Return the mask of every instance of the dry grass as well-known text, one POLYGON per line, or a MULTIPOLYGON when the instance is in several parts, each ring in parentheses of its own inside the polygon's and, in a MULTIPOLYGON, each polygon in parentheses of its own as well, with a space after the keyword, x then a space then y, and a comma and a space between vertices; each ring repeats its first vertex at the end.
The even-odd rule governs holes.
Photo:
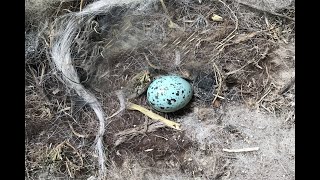
MULTIPOLYGON (((96 95, 108 116, 114 113, 121 107, 116 93, 137 73, 152 64, 171 73, 183 74, 189 77, 195 89, 195 95, 190 104, 184 110, 171 114, 159 113, 169 120, 179 120, 193 115, 195 109, 200 108, 197 119, 207 119, 213 117, 217 122, 210 122, 205 125, 214 128, 217 138, 208 142, 201 138, 201 132, 193 138, 186 131, 180 132, 161 126, 150 129, 152 123, 139 112, 124 110, 108 121, 104 138, 107 153, 109 176, 119 180, 125 177, 164 179, 177 176, 186 179, 201 177, 208 179, 231 178, 233 157, 227 156, 219 150, 230 141, 234 142, 228 133, 221 130, 223 124, 219 123, 219 117, 226 116, 219 110, 230 102, 242 103, 253 109, 259 109, 286 119, 283 126, 288 129, 294 128, 294 84, 290 83, 294 75, 294 48, 295 24, 290 18, 294 18, 294 4, 273 12, 280 13, 290 19, 230 1, 193 1, 182 0, 178 1, 163 1, 168 9, 165 13, 160 2, 155 3, 146 10, 137 10, 126 7, 114 7, 110 12, 96 16, 80 30, 73 46, 74 65, 79 73, 82 84, 96 95), (223 18, 223 22, 215 22, 210 18, 215 13, 223 18), (211 164, 207 164, 206 158, 210 159, 211 164), (176 25, 170 26, 171 21, 176 25)), ((98 124, 93 113, 86 103, 63 85, 50 63, 50 41, 54 32, 54 19, 63 14, 80 10, 80 1, 56 2, 42 5, 49 11, 42 11, 33 16, 34 9, 27 10, 26 39, 26 165, 26 177, 33 179, 44 174, 48 176, 80 179, 89 177, 96 174, 95 154, 92 148, 98 124)), ((142 95, 132 101, 147 108, 146 97, 142 95)), ((82 9, 90 2, 82 1, 82 9)))

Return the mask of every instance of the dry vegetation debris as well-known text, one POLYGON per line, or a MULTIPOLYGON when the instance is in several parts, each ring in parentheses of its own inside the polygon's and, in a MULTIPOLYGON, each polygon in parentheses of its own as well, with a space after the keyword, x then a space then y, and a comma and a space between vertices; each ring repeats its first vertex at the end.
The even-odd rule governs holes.
MULTIPOLYGON (((117 5, 86 19, 76 31, 71 50, 72 64, 75 68, 81 84, 98 99, 107 117, 121 109, 117 116, 107 119, 103 139, 106 155, 107 177, 115 179, 183 179, 231 179, 235 177, 242 179, 251 179, 255 176, 259 179, 294 179, 294 156, 292 140, 294 136, 294 109, 295 25, 294 16, 295 6, 294 1, 287 0, 279 1, 266 0, 262 1, 244 0, 235 1, 211 0, 184 0, 166 1, 133 1, 127 4, 117 5), (141 113, 124 109, 119 101, 119 92, 134 75, 150 66, 186 77, 192 82, 195 92, 192 102, 184 110, 174 113, 158 113, 166 118, 181 123, 184 127, 183 131, 172 130, 147 118, 141 113), (272 152, 276 154, 276 163, 286 172, 284 177, 275 175, 259 174, 254 166, 245 166, 246 162, 253 163, 262 152, 265 158, 257 167, 265 168, 261 164, 272 165, 272 152), (252 115, 246 108, 257 109, 273 116, 272 125, 265 130, 254 130, 255 126, 251 124, 256 118, 259 125, 270 119, 266 116, 252 115), (259 152, 252 152, 254 156, 226 154, 222 149, 241 149, 240 145, 260 146, 259 152), (274 152, 273 144, 279 146, 278 142, 282 142, 289 147, 279 147, 279 153, 274 152), (264 142, 271 140, 269 146, 263 146, 264 142), (246 167, 248 171, 241 171, 241 165, 246 167), (273 131, 280 126, 281 130, 273 131), (233 118, 234 113, 239 119, 233 118), (270 135, 270 139, 263 138, 270 135), (250 144, 248 140, 256 143, 250 144), (250 114, 255 117, 250 119, 250 114)), ((63 178, 86 179, 97 175, 97 154, 94 150, 96 133, 99 125, 95 114, 86 100, 79 96, 76 91, 64 84, 63 75, 53 66, 51 50, 59 28, 68 18, 57 21, 61 16, 84 10, 92 1, 61 0, 47 1, 27 0, 26 5, 25 75, 26 79, 25 91, 26 111, 25 119, 26 133, 26 177, 30 179, 45 178, 63 178)), ((136 98, 131 102, 147 107, 146 96, 136 98)))

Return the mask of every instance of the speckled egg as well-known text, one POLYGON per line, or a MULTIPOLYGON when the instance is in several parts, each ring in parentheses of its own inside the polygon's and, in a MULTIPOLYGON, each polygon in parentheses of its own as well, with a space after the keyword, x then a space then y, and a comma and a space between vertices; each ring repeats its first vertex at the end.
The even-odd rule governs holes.
POLYGON ((178 110, 182 108, 188 104, 192 97, 193 91, 192 87, 189 82, 188 82, 184 79, 178 76, 174 75, 168 75, 166 76, 162 76, 154 80, 149 86, 147 92, 147 100, 151 107, 158 111, 163 112, 173 112, 178 110))

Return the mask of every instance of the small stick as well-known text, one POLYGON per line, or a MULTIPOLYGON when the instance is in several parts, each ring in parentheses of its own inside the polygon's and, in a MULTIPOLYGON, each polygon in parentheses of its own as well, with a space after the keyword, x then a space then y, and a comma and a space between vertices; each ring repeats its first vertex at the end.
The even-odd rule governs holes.
MULTIPOLYGON (((66 168, 70 177, 70 178, 74 178, 73 174, 71 172, 67 161, 65 161, 66 168)), ((67 159, 68 161, 68 158, 67 159)))
POLYGON ((295 111, 292 111, 288 116, 285 121, 286 122, 290 120, 290 117, 291 119, 294 114, 295 116, 295 111))
POLYGON ((153 136, 161 138, 167 141, 168 141, 168 139, 162 136, 161 136, 154 134, 153 136))
POLYGON ((241 152, 246 152, 255 151, 259 150, 259 147, 252 147, 254 148, 249 148, 235 149, 223 149, 223 151, 228 152, 234 153, 241 152))
POLYGON ((281 14, 267 10, 261 9, 253 5, 246 4, 238 1, 239 4, 246 6, 250 8, 255 9, 259 11, 265 12, 270 14, 276 16, 288 19, 288 20, 295 21, 295 19, 282 14, 281 14))
MULTIPOLYGON (((167 9, 163 0, 160 0, 162 6, 166 14, 169 15, 169 13, 167 9)), ((171 19, 170 20, 171 22, 171 19)))
POLYGON ((225 99, 225 98, 216 94, 214 94, 212 95, 221 99, 225 99))
POLYGON ((39 78, 41 78, 40 81, 40 83, 38 79, 38 78, 35 73, 33 69, 28 65, 28 67, 32 75, 35 82, 36 87, 39 92, 41 98, 42 98, 47 102, 49 102, 49 100, 45 93, 44 92, 43 88, 41 87, 42 77, 39 78))
MULTIPOLYGON (((121 91, 117 91, 116 94, 120 102, 120 108, 114 113, 110 116, 106 118, 106 120, 110 119, 117 115, 125 109, 125 101, 124 96, 122 91, 120 90, 121 91)), ((111 121, 106 125, 108 125, 113 121, 111 121)))
POLYGON ((77 136, 78 137, 82 138, 86 138, 89 136, 87 135, 83 135, 79 133, 77 133, 69 122, 68 123, 70 128, 73 134, 77 136))
POLYGON ((232 74, 236 73, 241 70, 245 68, 247 66, 253 62, 250 62, 246 64, 241 67, 240 68, 230 72, 226 73, 226 76, 228 76, 232 74))
POLYGON ((67 141, 63 142, 75 151, 75 152, 78 156, 80 160, 81 164, 82 167, 84 163, 81 155, 78 150, 74 147, 67 141))
POLYGON ((149 66, 153 68, 158 70, 161 69, 161 68, 151 63, 146 54, 144 53, 143 53, 147 62, 149 66))
POLYGON ((169 21, 169 26, 170 28, 174 28, 178 26, 178 25, 174 23, 169 15, 169 13, 163 0, 160 0, 162 6, 164 10, 168 17, 169 21))
POLYGON ((233 34, 237 31, 238 27, 239 24, 238 19, 234 12, 233 10, 232 12, 232 9, 222 1, 221 0, 217 0, 221 3, 231 12, 234 17, 235 25, 235 27, 233 31, 221 41, 220 41, 219 45, 214 48, 215 50, 220 48, 223 49, 220 47, 224 47, 222 46, 224 45, 236 35, 233 34))
POLYGON ((285 172, 287 175, 288 173, 288 172, 283 165, 280 160, 277 159, 277 161, 285 172))
POLYGON ((295 77, 291 78, 291 80, 282 88, 281 88, 278 94, 281 95, 288 91, 290 88, 295 82, 295 77))
MULTIPOLYGON (((222 77, 220 72, 216 64, 214 62, 213 65, 216 70, 215 73, 217 70, 217 72, 219 76, 218 80, 219 78, 219 84, 216 95, 215 96, 212 102, 213 105, 214 103, 218 97, 221 90, 222 84, 222 77)), ((217 81, 217 77, 216 77, 216 81, 217 81)), ((216 73, 215 75, 216 76, 216 73)))
POLYGON ((149 117, 153 119, 153 120, 157 120, 160 121, 169 127, 173 128, 174 129, 181 130, 180 126, 181 126, 180 124, 169 120, 157 114, 156 114, 141 106, 130 102, 128 102, 127 107, 131 110, 137 110, 149 117))
POLYGON ((257 101, 257 104, 259 104, 271 91, 270 87, 265 94, 257 101))
POLYGON ((82 11, 83 1, 84 0, 81 0, 80 3, 80 11, 82 11))

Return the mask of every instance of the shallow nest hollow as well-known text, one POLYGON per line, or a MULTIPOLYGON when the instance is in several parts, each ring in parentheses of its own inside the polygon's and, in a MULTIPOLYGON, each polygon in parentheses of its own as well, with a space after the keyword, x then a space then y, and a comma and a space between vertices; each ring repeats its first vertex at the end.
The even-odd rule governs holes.
MULTIPOLYGON (((128 6, 114 7, 107 13, 102 13, 92 18, 80 29, 72 47, 72 58, 83 85, 95 95, 101 103, 107 115, 114 113, 121 107, 116 92, 124 87, 130 78, 152 64, 168 72, 194 77, 191 81, 195 90, 194 96, 190 104, 181 111, 167 114, 163 113, 158 114, 172 120, 188 115, 195 107, 218 108, 232 101, 244 103, 253 108, 261 108, 272 113, 278 113, 284 111, 292 111, 292 107, 289 103, 294 97, 290 96, 294 89, 286 88, 289 84, 277 84, 271 76, 284 66, 274 60, 278 55, 277 50, 294 42, 294 4, 273 13, 232 1, 182 1, 164 1, 167 11, 158 0, 143 10, 128 6), (212 20, 213 15, 221 16, 222 20, 212 20)), ((32 22, 32 25, 26 23, 26 152, 26 176, 31 177, 40 172, 48 170, 60 176, 79 177, 86 177, 94 171, 93 159, 95 155, 91 147, 94 141, 97 125, 94 114, 87 104, 72 91, 63 85, 50 64, 50 41, 55 25, 55 18, 72 11, 79 11, 80 1, 57 1, 51 5, 59 8, 39 14, 47 18, 36 21, 30 14, 26 22, 32 22)), ((185 132, 178 132, 163 126, 147 130, 143 128, 152 122, 139 112, 125 110, 107 122, 104 141, 110 162, 115 161, 119 167, 124 162, 119 154, 128 154, 146 159, 152 164, 159 160, 179 160, 179 154, 183 153, 191 147, 197 147, 197 143, 185 136, 185 132), (157 149, 151 153, 145 153, 145 149, 157 149)), ((133 100, 133 102, 148 108, 145 94, 133 100)), ((289 57, 286 66, 290 68, 294 67, 294 59, 289 57)), ((86 6, 87 2, 81 5, 86 6)))

